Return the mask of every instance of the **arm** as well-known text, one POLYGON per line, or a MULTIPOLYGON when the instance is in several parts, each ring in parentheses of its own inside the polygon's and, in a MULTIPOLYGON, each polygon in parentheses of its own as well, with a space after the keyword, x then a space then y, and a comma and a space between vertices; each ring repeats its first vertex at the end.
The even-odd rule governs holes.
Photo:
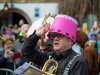
POLYGON ((35 34, 34 34, 30 36, 25 42, 23 46, 21 51, 23 56, 27 59, 31 57, 31 56, 36 54, 36 52, 35 48, 39 39, 39 38, 40 37, 35 34))
POLYGON ((0 68, 3 68, 6 64, 7 59, 2 56, 0 56, 0 68))
POLYGON ((8 66, 10 62, 11 64, 11 55, 14 53, 12 51, 8 50, 2 50, 4 51, 0 52, 1 53, 0 56, 0 67, 4 68, 4 66, 5 68, 8 63, 8 66))
POLYGON ((42 59, 42 62, 44 58, 45 58, 43 54, 35 49, 35 48, 40 37, 40 36, 45 35, 46 31, 47 32, 49 28, 50 27, 45 25, 47 24, 44 25, 38 29, 37 29, 35 33, 28 38, 24 44, 23 48, 22 49, 22 53, 24 57, 26 57, 27 60, 31 60, 30 59, 35 62, 39 64, 39 62, 40 64, 42 59))
POLYGON ((21 51, 23 55, 23 56, 27 57, 31 56, 29 55, 35 52, 34 48, 35 50, 35 46, 36 46, 39 39, 39 38, 40 37, 35 34, 34 34, 30 36, 25 42, 23 46, 21 51))

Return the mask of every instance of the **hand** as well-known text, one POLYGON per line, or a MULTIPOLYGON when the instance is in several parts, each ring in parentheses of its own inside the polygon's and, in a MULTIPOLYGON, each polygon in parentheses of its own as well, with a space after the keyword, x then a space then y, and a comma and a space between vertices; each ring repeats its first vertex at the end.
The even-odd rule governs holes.
POLYGON ((37 36, 41 36, 45 35, 50 28, 50 23, 44 23, 42 27, 41 27, 36 30, 36 34, 37 36))
POLYGON ((13 52, 9 50, 5 50, 4 57, 5 58, 9 58, 13 53, 13 52))

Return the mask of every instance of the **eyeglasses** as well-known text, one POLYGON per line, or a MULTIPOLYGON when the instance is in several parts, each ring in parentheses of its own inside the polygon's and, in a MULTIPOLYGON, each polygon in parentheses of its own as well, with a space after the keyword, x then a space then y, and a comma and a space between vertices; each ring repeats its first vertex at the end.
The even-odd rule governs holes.
POLYGON ((49 36, 50 39, 53 40, 54 40, 55 37, 59 38, 57 39, 62 39, 66 36, 65 35, 54 33, 50 33, 49 36))

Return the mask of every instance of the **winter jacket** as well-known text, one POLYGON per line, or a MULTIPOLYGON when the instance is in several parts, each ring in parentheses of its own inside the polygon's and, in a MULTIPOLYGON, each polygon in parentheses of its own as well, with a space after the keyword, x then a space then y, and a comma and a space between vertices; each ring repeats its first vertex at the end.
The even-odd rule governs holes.
MULTIPOLYGON (((65 51, 59 54, 55 54, 57 53, 55 52, 54 51, 49 53, 50 52, 46 53, 42 53, 39 51, 35 49, 36 44, 38 41, 40 37, 35 34, 34 34, 30 36, 26 41, 22 49, 22 53, 24 57, 26 57, 27 60, 30 60, 36 64, 40 65, 40 66, 44 64, 48 58, 50 54, 58 63, 58 69, 56 73, 56 75, 67 75, 67 74, 63 74, 66 73, 66 66, 68 66, 69 62, 74 59, 72 59, 72 58, 77 55, 79 55, 71 49, 65 51)), ((69 75, 89 75, 88 72, 87 64, 83 57, 80 55, 75 58, 74 62, 72 62, 72 64, 68 72, 68 74, 69 75)))
POLYGON ((17 68, 19 66, 26 62, 26 60, 22 55, 20 52, 13 50, 15 49, 11 50, 13 54, 8 58, 4 58, 4 56, 5 50, 4 49, 0 51, 0 68, 4 68, 13 70, 17 68), (14 69, 14 62, 15 64, 16 67, 14 69))

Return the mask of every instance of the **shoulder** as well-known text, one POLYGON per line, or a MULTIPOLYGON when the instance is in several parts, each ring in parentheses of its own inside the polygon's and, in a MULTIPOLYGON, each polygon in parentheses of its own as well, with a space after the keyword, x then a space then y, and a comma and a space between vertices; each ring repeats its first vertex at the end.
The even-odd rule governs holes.
POLYGON ((83 57, 84 56, 80 55, 74 51, 72 51, 71 56, 72 57, 70 61, 68 63, 65 68, 65 73, 67 69, 69 69, 69 73, 71 73, 71 75, 87 75, 88 71, 88 69, 86 61, 83 57))
POLYGON ((19 43, 19 39, 16 39, 14 43, 17 44, 15 43, 19 43))
POLYGON ((81 63, 86 63, 86 61, 83 56, 79 54, 74 51, 73 52, 73 58, 74 60, 75 58, 74 63, 76 63, 79 64, 77 63, 83 64, 81 63))
POLYGON ((4 54, 4 49, 3 49, 1 50, 0 51, 0 55, 4 54))
POLYGON ((0 51, 0 60, 1 60, 4 54, 4 50, 0 51))
POLYGON ((83 56, 75 52, 76 54, 74 55, 78 56, 76 58, 77 61, 81 62, 85 62, 86 61, 83 56))

